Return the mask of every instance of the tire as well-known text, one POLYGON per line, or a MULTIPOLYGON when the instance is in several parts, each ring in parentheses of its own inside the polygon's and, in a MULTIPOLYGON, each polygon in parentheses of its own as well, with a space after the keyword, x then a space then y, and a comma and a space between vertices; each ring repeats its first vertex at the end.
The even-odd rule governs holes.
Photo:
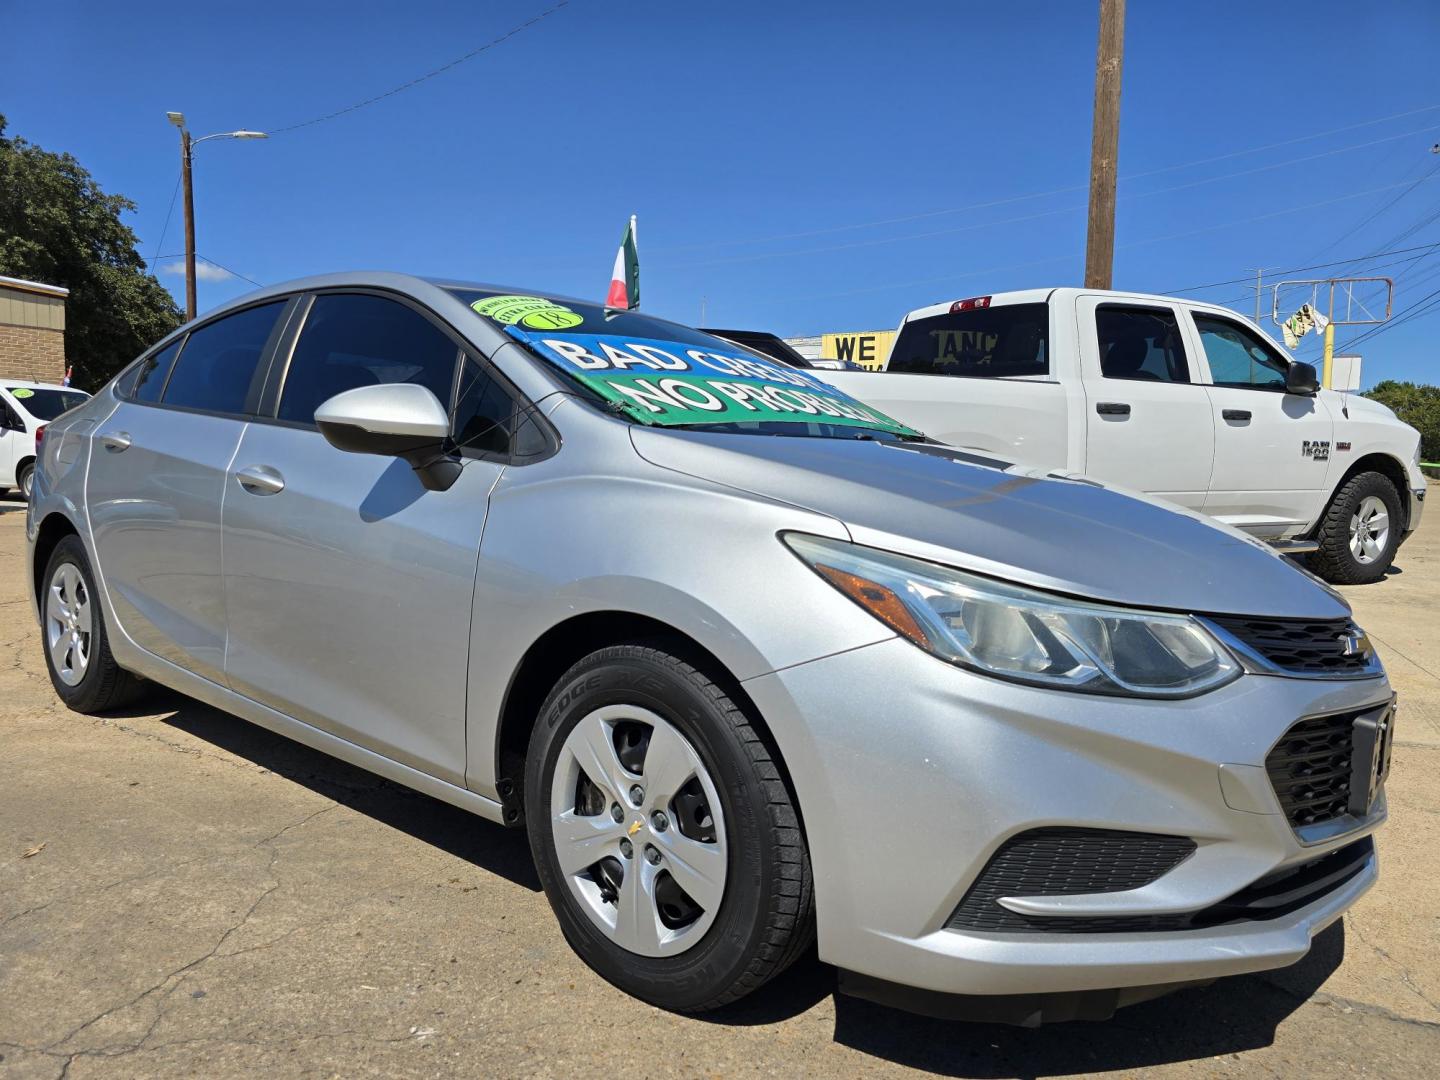
POLYGON ((1337 584, 1357 584, 1374 582, 1382 578, 1390 567, 1401 539, 1401 500, 1393 482, 1379 472, 1363 472, 1352 477, 1339 488, 1322 517, 1316 533, 1319 549, 1311 559, 1312 567, 1326 581, 1337 584), (1384 533, 1374 528, 1383 507, 1384 533))
POLYGON ((17 472, 16 477, 17 490, 25 501, 29 501, 33 485, 34 469, 34 462, 30 461, 22 465, 17 472))
POLYGON ((542 707, 528 747, 524 799, 530 843, 538 873, 566 939, 585 963, 619 989, 661 1008, 679 1012, 710 1011, 751 993, 791 964, 814 940, 812 873, 797 811, 771 750, 750 719, 708 674, 672 653, 663 642, 609 647, 583 658, 561 677, 542 707), (569 829, 581 842, 566 845, 568 869, 559 856, 557 831, 569 829), (588 752, 607 741, 612 754, 603 761, 588 752), (692 865, 713 870, 709 878, 688 872, 692 865), (633 792, 647 783, 654 786, 636 803, 633 792), (593 853, 598 861, 577 870, 593 853))
POLYGON ((57 694, 71 710, 88 714, 100 713, 124 705, 139 696, 143 681, 118 666, 111 653, 104 618, 86 551, 80 539, 73 535, 61 539, 45 567, 41 596, 41 640, 50 677, 57 694), (74 626, 75 635, 68 635, 65 628, 74 626))

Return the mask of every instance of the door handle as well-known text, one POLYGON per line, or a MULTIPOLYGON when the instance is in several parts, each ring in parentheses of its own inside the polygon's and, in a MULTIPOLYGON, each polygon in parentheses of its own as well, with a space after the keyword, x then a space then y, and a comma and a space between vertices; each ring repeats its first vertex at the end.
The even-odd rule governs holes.
POLYGON ((278 493, 284 489, 285 485, 283 477, 277 470, 265 465, 254 465, 237 471, 236 477, 241 487, 249 493, 257 495, 269 495, 278 493))
POLYGON ((102 445, 109 451, 117 453, 122 452, 132 445, 132 439, 129 433, 124 431, 105 432, 100 436, 102 445))
POLYGON ((1128 416, 1131 412, 1131 407, 1128 403, 1112 402, 1098 402, 1096 405, 1096 412, 1101 415, 1111 415, 1128 416))
POLYGON ((1252 417, 1251 411, 1239 409, 1222 409, 1222 418, 1227 421, 1249 421, 1252 417))

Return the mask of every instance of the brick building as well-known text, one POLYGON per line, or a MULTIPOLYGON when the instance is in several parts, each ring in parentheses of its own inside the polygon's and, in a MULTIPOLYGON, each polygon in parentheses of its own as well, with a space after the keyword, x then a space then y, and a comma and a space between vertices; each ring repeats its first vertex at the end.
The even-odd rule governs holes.
POLYGON ((66 289, 40 283, 0 276, 0 378, 11 378, 53 383, 61 383, 66 367, 64 348, 66 289))

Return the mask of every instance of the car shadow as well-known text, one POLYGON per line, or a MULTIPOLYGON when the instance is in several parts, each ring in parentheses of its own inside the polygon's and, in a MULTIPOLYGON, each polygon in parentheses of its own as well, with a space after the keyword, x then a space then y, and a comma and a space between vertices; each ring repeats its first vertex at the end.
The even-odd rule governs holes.
POLYGON ((162 722, 294 782, 336 802, 534 892, 540 891, 525 832, 479 819, 474 814, 351 765, 158 685, 139 707, 108 713, 113 718, 161 715, 162 722))
POLYGON ((742 1026, 776 1023, 808 1010, 828 995, 835 995, 834 1042, 876 1058, 943 1076, 975 1078, 1038 1077, 1134 1069, 1238 1053, 1272 1045, 1277 1027, 1315 994, 1343 960, 1345 945, 1344 923, 1337 923, 1316 938, 1311 951, 1300 963, 1279 971, 1233 977, 1119 1010, 1109 1021, 1057 1023, 1031 1030, 1011 1026, 931 1019, 836 993, 836 972, 810 955, 773 982, 734 1005, 702 1017, 706 1022, 742 1026))

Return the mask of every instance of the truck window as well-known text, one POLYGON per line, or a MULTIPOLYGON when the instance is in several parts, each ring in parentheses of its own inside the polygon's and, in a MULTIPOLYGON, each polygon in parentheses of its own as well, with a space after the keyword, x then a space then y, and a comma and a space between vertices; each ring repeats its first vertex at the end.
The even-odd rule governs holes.
POLYGON ((1280 391, 1285 391, 1288 362, 1256 335, 1239 325, 1223 319, 1195 312, 1193 317, 1203 345, 1214 385, 1280 391))
POLYGON ((950 312, 906 322, 896 337, 887 370, 892 372, 986 378, 1048 375, 1048 305, 1043 303, 1007 305, 950 312))
POLYGON ((1190 383, 1187 359, 1174 310, 1166 308, 1101 305, 1096 308, 1096 327, 1102 373, 1105 378, 1176 383, 1190 383))

